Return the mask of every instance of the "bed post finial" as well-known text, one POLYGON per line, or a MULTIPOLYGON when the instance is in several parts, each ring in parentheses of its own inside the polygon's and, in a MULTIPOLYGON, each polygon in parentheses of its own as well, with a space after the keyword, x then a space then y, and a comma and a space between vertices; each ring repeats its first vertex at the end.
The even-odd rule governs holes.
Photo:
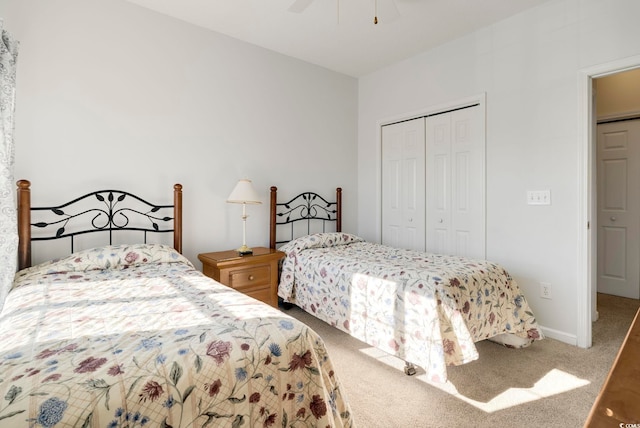
POLYGON ((22 179, 17 182, 17 203, 18 213, 17 222, 19 242, 18 245, 18 269, 20 270, 31 266, 31 224, 30 181, 22 179))
POLYGON ((276 244, 276 219, 277 197, 277 186, 271 186, 270 189, 270 248, 275 250, 276 244))
POLYGON ((336 190, 336 201, 337 207, 336 228, 336 232, 342 232, 342 189, 343 188, 339 187, 336 190))
POLYGON ((174 248, 178 253, 182 254, 182 185, 178 183, 174 185, 174 248))

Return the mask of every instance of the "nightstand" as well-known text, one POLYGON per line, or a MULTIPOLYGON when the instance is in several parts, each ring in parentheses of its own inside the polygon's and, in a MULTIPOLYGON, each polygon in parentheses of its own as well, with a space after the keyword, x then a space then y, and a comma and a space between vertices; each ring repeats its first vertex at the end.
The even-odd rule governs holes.
POLYGON ((221 283, 275 307, 278 307, 277 289, 278 285, 278 261, 286 255, 282 251, 262 247, 253 248, 253 254, 240 256, 236 250, 202 253, 197 256, 203 264, 203 273, 221 283))

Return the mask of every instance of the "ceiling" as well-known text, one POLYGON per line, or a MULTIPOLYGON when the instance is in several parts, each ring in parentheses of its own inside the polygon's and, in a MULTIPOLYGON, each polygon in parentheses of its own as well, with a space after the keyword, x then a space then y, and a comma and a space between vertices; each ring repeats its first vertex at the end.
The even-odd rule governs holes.
POLYGON ((396 62, 543 3, 550 0, 306 0, 312 3, 301 12, 288 10, 297 0, 126 0, 132 3, 238 39, 354 77, 360 77, 396 62), (377 14, 378 24, 373 23, 377 14))

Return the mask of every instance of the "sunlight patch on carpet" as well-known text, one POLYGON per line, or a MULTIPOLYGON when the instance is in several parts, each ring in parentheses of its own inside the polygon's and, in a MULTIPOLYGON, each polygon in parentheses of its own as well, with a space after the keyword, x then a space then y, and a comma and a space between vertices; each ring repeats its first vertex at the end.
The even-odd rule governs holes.
POLYGON ((469 404, 488 413, 494 412, 559 394, 591 384, 588 380, 582 379, 558 369, 552 369, 530 388, 510 388, 486 402, 477 401, 460 394, 452 383, 439 384, 427 381, 423 376, 421 380, 452 395, 469 404))
MULTIPOLYGON (((485 402, 472 399, 459 392, 455 386, 449 380, 445 383, 430 382, 424 374, 418 374, 414 378, 453 396, 487 413, 491 413, 563 393, 589 385, 590 381, 580 378, 559 369, 551 369, 530 388, 510 388, 485 402)), ((361 352, 403 373, 405 363, 400 359, 373 348, 363 348, 361 352)))

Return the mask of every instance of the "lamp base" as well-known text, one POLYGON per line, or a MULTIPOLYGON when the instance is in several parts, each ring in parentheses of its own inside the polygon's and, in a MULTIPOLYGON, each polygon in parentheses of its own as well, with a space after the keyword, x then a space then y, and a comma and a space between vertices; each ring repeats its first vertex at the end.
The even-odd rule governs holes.
POLYGON ((242 245, 241 247, 237 249, 237 251, 239 254, 241 256, 253 254, 253 250, 249 247, 245 245, 242 245))

